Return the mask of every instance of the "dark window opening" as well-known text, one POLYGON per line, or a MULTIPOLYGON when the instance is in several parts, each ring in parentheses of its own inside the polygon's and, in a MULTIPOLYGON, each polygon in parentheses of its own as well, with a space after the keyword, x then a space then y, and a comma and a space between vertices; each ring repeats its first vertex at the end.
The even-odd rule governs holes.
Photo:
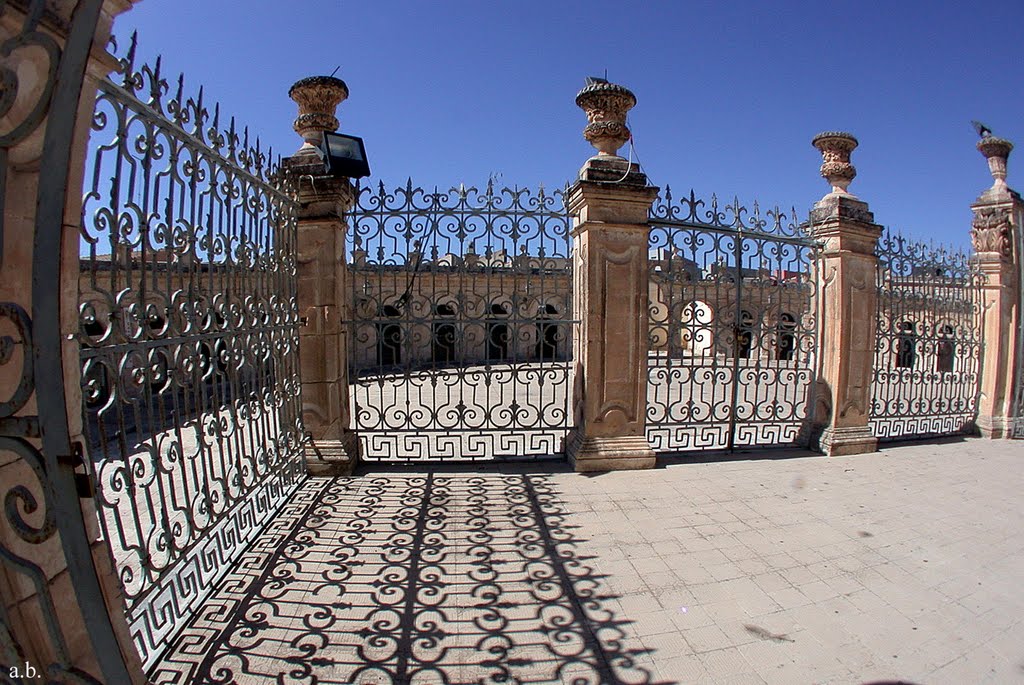
POLYGON ((557 310, 548 303, 539 317, 537 328, 536 357, 541 361, 549 361, 557 359, 559 341, 563 338, 560 325, 550 320, 558 316, 557 310))
POLYGON ((896 357, 896 368, 913 369, 916 359, 916 355, 917 337, 914 324, 911 322, 902 322, 899 327, 899 333, 897 338, 896 357))
POLYGON ((794 316, 788 313, 783 313, 780 318, 780 331, 778 339, 778 346, 777 355, 779 360, 789 361, 794 359, 796 344, 795 332, 796 326, 796 320, 794 316))
MULTIPOLYGON (((382 366, 393 366, 401 363, 401 350, 402 336, 400 324, 393 322, 381 322, 376 323, 377 331, 377 365, 382 366)), ((381 309, 381 316, 389 318, 397 318, 402 314, 397 308, 388 304, 381 309)))
POLYGON ((940 330, 940 339, 937 344, 937 348, 936 371, 940 373, 950 373, 954 371, 955 348, 953 340, 954 330, 952 326, 948 325, 943 325, 940 330))

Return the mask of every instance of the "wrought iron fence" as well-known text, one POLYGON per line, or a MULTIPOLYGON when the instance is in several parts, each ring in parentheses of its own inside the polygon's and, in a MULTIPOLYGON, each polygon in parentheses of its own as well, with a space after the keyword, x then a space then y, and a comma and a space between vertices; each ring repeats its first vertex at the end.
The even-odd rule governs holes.
POLYGON ((980 386, 981 318, 981 276, 967 253, 907 240, 897 233, 887 230, 877 245, 877 326, 870 424, 875 435, 881 440, 887 440, 969 432, 973 430, 980 386))
POLYGON ((201 89, 194 98, 186 95, 182 76, 171 90, 159 63, 137 65, 134 35, 116 80, 102 80, 93 120, 93 152, 86 183, 81 247, 80 340, 87 436, 102 523, 123 588, 133 638, 146 664, 154 662, 166 638, 178 628, 303 477, 299 450, 301 443, 295 289, 296 202, 291 187, 255 139, 221 120, 218 105, 211 112, 201 89))
POLYGON ((785 213, 776 208, 763 213, 755 202, 751 212, 737 201, 722 207, 714 195, 708 205, 692 193, 675 203, 668 188, 652 209, 650 220, 650 307, 647 436, 656 451, 675 451, 797 444, 805 440, 817 363, 818 323, 814 306, 816 288, 813 270, 818 247, 797 222, 795 210, 785 213))
POLYGON ((490 180, 483 190, 462 186, 445 191, 426 191, 409 183, 394 190, 359 186, 350 220, 350 369, 354 421, 366 458, 372 461, 517 458, 558 454, 570 425, 571 332, 576 323, 572 309, 570 221, 559 192, 497 187, 490 180))

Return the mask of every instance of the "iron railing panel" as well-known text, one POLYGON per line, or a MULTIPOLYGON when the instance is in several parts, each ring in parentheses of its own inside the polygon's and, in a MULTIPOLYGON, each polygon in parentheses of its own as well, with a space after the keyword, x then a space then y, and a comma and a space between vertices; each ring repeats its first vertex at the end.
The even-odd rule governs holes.
POLYGON ((295 249, 297 205, 292 187, 248 132, 220 122, 219 106, 210 111, 202 93, 188 98, 180 77, 172 95, 159 65, 136 65, 134 35, 116 81, 101 80, 93 122, 94 146, 86 181, 81 256, 79 336, 87 436, 101 520, 122 585, 131 633, 145 664, 153 664, 162 648, 302 479, 298 362, 295 249))
POLYGON ((650 289, 647 437, 656 451, 665 452, 804 444, 808 436, 808 424, 817 369, 818 328, 814 268, 819 246, 796 221, 796 211, 784 212, 776 208, 763 213, 755 202, 751 212, 737 201, 721 207, 715 195, 707 204, 693 193, 674 203, 669 189, 651 210, 649 243, 650 289))
POLYGON ((908 240, 896 232, 887 231, 879 241, 877 249, 877 328, 869 426, 880 441, 968 433, 974 430, 980 386, 981 324, 981 289, 983 277, 967 253, 908 240))
POLYGON ((409 183, 391 191, 382 185, 358 187, 350 221, 350 365, 352 412, 364 455, 370 461, 463 460, 534 458, 559 454, 572 421, 570 406, 573 314, 570 221, 560 192, 496 187, 490 181, 482 190, 465 186, 428 192, 409 183))

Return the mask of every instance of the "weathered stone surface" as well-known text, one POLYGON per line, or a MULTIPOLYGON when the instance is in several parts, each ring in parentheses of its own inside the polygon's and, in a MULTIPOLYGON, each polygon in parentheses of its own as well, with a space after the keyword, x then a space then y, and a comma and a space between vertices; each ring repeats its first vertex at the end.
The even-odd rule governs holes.
POLYGON ((577 418, 577 430, 567 438, 567 453, 578 470, 587 471, 652 468, 655 457, 646 439, 648 318, 649 314, 648 213, 659 189, 647 185, 646 177, 622 160, 594 158, 581 170, 581 179, 570 189, 567 204, 574 217, 574 267, 576 275, 575 304, 582 316, 574 347, 578 356, 577 381, 573 403, 577 418), (606 179, 617 173, 621 182, 606 179))
POLYGON ((811 436, 821 450, 830 456, 874 451, 878 444, 868 428, 871 399, 871 383, 877 322, 876 317, 877 291, 875 283, 877 264, 874 249, 883 229, 875 223, 866 203, 850 195, 846 189, 856 172, 837 168, 849 164, 849 154, 858 142, 851 135, 830 133, 817 136, 813 143, 822 151, 825 162, 821 171, 833 188, 811 211, 809 232, 824 243, 817 263, 818 281, 819 320, 821 324, 821 376, 818 381, 818 401, 811 436))
POLYGON ((971 208, 973 213, 971 236, 976 262, 984 277, 982 288, 982 334, 981 385, 978 403, 977 425, 982 435, 991 438, 1011 437, 1010 431, 1014 415, 1021 410, 1014 406, 1015 383, 1022 360, 1018 358, 1017 338, 1020 334, 1019 289, 1020 255, 1012 248, 1017 239, 1013 231, 1019 231, 1024 220, 1024 204, 1019 193, 1009 188, 1006 181, 1008 157, 1013 148, 1013 143, 986 133, 977 144, 977 148, 987 160, 994 184, 981 194, 971 208))

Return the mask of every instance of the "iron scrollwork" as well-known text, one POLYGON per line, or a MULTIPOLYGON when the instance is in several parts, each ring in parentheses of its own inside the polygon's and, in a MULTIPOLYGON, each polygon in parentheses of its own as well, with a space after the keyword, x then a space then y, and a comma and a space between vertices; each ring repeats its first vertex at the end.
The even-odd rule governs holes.
POLYGON ((651 208, 649 241, 650 287, 647 436, 655 450, 670 452, 709 449, 732 449, 739 446, 793 445, 805 441, 815 374, 818 326, 815 308, 817 243, 806 235, 793 210, 785 213, 777 207, 763 213, 756 202, 750 211, 737 200, 722 206, 714 194, 708 204, 692 192, 675 203, 668 187, 664 196, 651 208))
POLYGON ((394 190, 360 186, 350 218, 350 374, 353 386, 355 424, 368 460, 485 459, 558 454, 573 417, 569 409, 572 328, 576 325, 572 309, 570 220, 559 192, 496 187, 490 181, 482 192, 473 186, 427 192, 409 183, 394 190))
POLYGON ((877 328, 869 425, 880 440, 937 435, 959 434, 973 430, 980 387, 981 315, 981 290, 983 275, 965 252, 908 240, 897 232, 887 231, 877 245, 877 328))
POLYGON ((297 200, 290 180, 279 172, 273 154, 205 101, 203 89, 188 97, 182 76, 170 87, 158 58, 152 65, 136 63, 137 42, 134 35, 122 60, 121 77, 102 81, 92 122, 94 146, 84 201, 79 325, 87 446, 95 472, 98 508, 124 592, 131 633, 145 664, 153 664, 165 642, 183 623, 305 476, 300 457, 304 433, 300 420, 295 255, 297 200))

